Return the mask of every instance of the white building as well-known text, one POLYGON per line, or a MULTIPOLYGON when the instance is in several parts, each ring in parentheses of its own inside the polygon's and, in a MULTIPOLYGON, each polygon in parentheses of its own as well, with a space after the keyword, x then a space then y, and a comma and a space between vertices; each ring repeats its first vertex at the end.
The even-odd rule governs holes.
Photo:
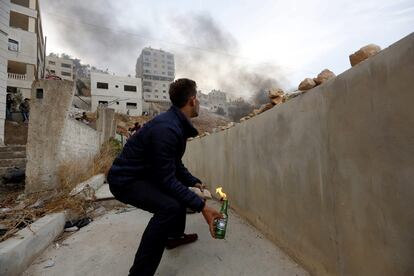
POLYGON ((8 59, 7 70, 8 74, 7 91, 13 93, 21 92, 24 98, 30 98, 30 94, 32 82, 37 79, 44 77, 44 68, 45 46, 38 0, 5 0, 10 2, 10 14, 8 40, 8 59))
POLYGON ((10 7, 10 1, 0 1, 0 12, 3 16, 0 16, 0 145, 4 145, 4 133, 6 113, 6 100, 7 78, 7 72, 8 50, 8 35, 10 7))
POLYGON ((6 93, 21 93, 23 98, 30 98, 31 85, 34 80, 44 76, 44 66, 45 46, 38 0, 1 0, 0 3, 0 144, 3 144, 4 138, 4 127, 6 108, 6 93))
POLYGON ((217 112, 220 107, 223 110, 226 115, 228 110, 227 102, 227 98, 226 93, 219 90, 213 90, 208 94, 209 110, 212 112, 217 112))
POLYGON ((100 73, 91 72, 91 110, 95 112, 99 105, 104 105, 114 109, 117 112, 127 114, 133 116, 138 116, 142 115, 142 84, 140 78, 127 77, 123 77, 100 73))
POLYGON ((46 59, 46 75, 50 75, 57 76, 63 79, 73 81, 74 77, 74 72, 73 68, 74 68, 73 62, 71 59, 67 59, 58 57, 51 56, 47 56, 46 59))
POLYGON ((160 50, 149 48, 148 47, 143 49, 137 61, 136 68, 136 76, 142 79, 142 88, 144 101, 149 102, 163 102, 168 103, 170 102, 168 92, 169 86, 175 77, 175 66, 173 54, 160 50))

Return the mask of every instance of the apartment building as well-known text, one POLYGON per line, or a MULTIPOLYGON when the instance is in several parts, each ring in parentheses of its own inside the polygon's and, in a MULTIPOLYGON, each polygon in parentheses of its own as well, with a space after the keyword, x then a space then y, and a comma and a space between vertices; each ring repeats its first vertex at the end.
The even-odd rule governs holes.
POLYGON ((42 29, 42 22, 40 14, 38 0, 1 0, 0 3, 0 144, 4 143, 4 126, 6 114, 6 93, 21 93, 23 98, 30 98, 31 85, 34 80, 43 77, 44 71, 45 44, 42 29))
POLYGON ((220 107, 224 112, 226 115, 228 111, 227 101, 227 97, 226 93, 219 90, 212 90, 208 95, 209 110, 212 112, 217 112, 217 111, 220 107))
POLYGON ((58 76, 62 79, 69 80, 73 80, 74 78, 74 65, 72 60, 53 56, 47 56, 46 59, 46 75, 58 76))
POLYGON ((114 109, 117 112, 127 114, 133 116, 138 116, 142 115, 142 84, 140 78, 124 77, 101 73, 91 72, 91 110, 94 111, 101 105, 107 106, 114 109))
POLYGON ((8 43, 8 56, 7 71, 8 75, 7 86, 7 91, 13 93, 21 92, 24 98, 30 98, 30 93, 32 82, 37 79, 44 77, 44 71, 45 45, 42 27, 42 22, 40 13, 38 0, 5 0, 10 2, 9 24, 8 43))
POLYGON ((8 35, 10 7, 10 1, 0 1, 0 12, 3 16, 0 16, 0 145, 4 145, 4 133, 6 114, 6 100, 7 78, 7 72, 8 50, 8 35))
POLYGON ((136 68, 136 77, 142 78, 142 84, 143 98, 145 102, 153 102, 168 103, 170 102, 168 92, 169 86, 172 81, 174 81, 175 75, 175 70, 174 55, 168 52, 162 50, 154 49, 148 47, 143 49, 137 61, 136 68))

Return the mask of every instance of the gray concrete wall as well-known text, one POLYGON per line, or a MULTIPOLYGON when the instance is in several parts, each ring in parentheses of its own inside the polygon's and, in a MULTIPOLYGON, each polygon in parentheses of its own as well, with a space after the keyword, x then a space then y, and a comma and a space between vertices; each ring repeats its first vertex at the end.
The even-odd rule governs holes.
POLYGON ((184 161, 188 168, 212 188, 222 185, 227 193, 231 205, 282 248, 316 275, 414 275, 414 110, 413 74, 414 70, 414 33, 367 60, 361 63, 333 79, 301 96, 293 99, 228 130, 189 142, 184 161))
MULTIPOLYGON (((59 188, 58 175, 59 166, 67 162, 76 161, 87 161, 98 152, 102 143, 102 137, 104 136, 101 131, 96 131, 89 126, 68 117, 69 111, 73 98, 75 88, 73 82, 65 80, 61 81, 46 80, 42 80, 34 83, 32 90, 31 103, 31 110, 28 134, 27 153, 26 182, 25 192, 30 193, 59 188), (42 88, 43 94, 43 98, 38 98, 37 90, 42 88)), ((102 124, 109 125, 105 120, 102 124)))
POLYGON ((57 172, 59 164, 59 160, 58 155, 63 137, 65 124, 74 93, 74 87, 73 82, 69 81, 45 80, 41 80, 33 83, 31 99, 31 108, 28 134, 27 153, 26 182, 25 191, 29 193, 57 188, 57 172), (37 93, 37 89, 43 90, 43 97, 39 99, 37 93))

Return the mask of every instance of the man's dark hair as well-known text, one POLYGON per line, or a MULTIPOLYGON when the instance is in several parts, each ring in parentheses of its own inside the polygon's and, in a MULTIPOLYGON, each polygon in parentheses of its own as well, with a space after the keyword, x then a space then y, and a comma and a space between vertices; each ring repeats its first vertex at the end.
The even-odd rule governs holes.
POLYGON ((190 98, 190 97, 195 96, 197 92, 196 88, 197 86, 195 81, 189 79, 183 78, 182 79, 178 79, 171 83, 169 89, 169 91, 170 99, 173 105, 178 107, 180 108, 186 105, 186 104, 190 98))

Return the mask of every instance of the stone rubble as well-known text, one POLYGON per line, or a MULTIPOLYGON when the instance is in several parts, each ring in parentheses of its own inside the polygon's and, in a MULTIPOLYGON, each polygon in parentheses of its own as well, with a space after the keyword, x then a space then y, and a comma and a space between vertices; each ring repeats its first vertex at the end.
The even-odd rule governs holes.
POLYGON ((368 44, 349 56, 349 59, 352 67, 369 58, 370 57, 375 55, 381 51, 381 47, 377 45, 373 44, 368 44))

